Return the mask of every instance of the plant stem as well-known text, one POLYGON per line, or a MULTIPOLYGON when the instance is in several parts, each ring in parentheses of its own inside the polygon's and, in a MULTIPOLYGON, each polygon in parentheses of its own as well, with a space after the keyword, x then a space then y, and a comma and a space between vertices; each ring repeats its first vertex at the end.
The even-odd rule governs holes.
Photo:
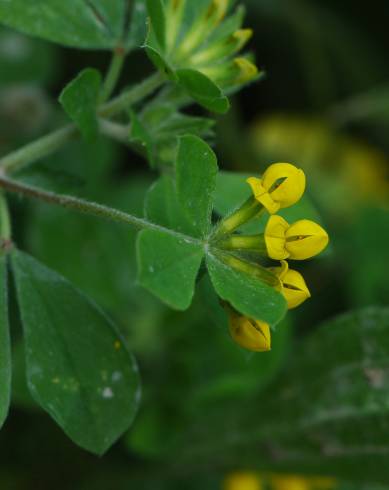
POLYGON ((125 212, 89 201, 71 196, 58 194, 43 190, 8 178, 0 174, 0 188, 12 192, 20 193, 26 196, 38 199, 39 200, 83 213, 130 225, 138 229, 150 229, 172 235, 178 238, 192 243, 201 244, 201 240, 186 235, 153 223, 125 212))
POLYGON ((257 216, 262 212, 264 208, 259 202, 255 200, 254 196, 251 196, 243 205, 230 215, 221 220, 213 233, 211 237, 213 241, 217 241, 221 237, 231 233, 244 224, 250 220, 257 216))
POLYGON ((126 53, 124 48, 120 45, 115 48, 107 74, 104 81, 100 96, 100 104, 102 104, 108 100, 112 94, 116 86, 120 76, 123 66, 125 59, 126 53))
POLYGON ((226 237, 222 239, 218 242, 218 247, 219 247, 225 250, 243 250, 254 251, 259 253, 267 257, 267 251, 263 233, 259 235, 231 235, 226 237))
POLYGON ((3 173, 11 173, 16 171, 28 164, 38 160, 56 151, 66 143, 78 135, 78 131, 75 125, 71 124, 66 126, 47 135, 19 149, 0 159, 0 167, 3 173))
POLYGON ((115 115, 123 109, 145 98, 161 86, 165 79, 164 75, 159 72, 156 72, 142 82, 131 89, 123 93, 102 106, 98 114, 103 117, 109 117, 115 115))
MULTIPOLYGON (((0 168, 3 173, 12 173, 30 164, 55 152, 66 143, 78 135, 78 129, 74 124, 70 124, 47 135, 11 153, 0 159, 0 168)), ((143 99, 157 89, 164 82, 164 77, 158 73, 151 76, 138 85, 118 96, 102 106, 98 113, 101 116, 113 116, 130 105, 143 99)))
POLYGON ((0 192, 0 241, 7 241, 11 239, 11 228, 9 212, 7 202, 3 192, 0 192))
POLYGON ((130 143, 130 137, 131 125, 125 125, 119 124, 109 120, 100 118, 99 121, 99 128, 101 133, 107 136, 124 144, 129 145, 130 143))

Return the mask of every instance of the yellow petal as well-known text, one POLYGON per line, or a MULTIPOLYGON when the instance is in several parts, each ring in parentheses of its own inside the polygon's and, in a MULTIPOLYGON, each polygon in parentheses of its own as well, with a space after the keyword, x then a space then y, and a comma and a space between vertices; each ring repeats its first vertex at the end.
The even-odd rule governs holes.
POLYGON ((306 181, 305 175, 303 171, 292 164, 286 163, 277 163, 269 166, 263 175, 263 186, 270 194, 273 200, 279 203, 281 208, 289 207, 299 201, 305 191, 306 181))
POLYGON ((230 332, 231 336, 236 343, 242 347, 251 351, 262 352, 271 350, 271 339, 270 328, 267 323, 257 320, 250 319, 246 317, 233 312, 230 315, 230 332))
POLYGON ((285 234, 289 227, 288 223, 283 217, 276 215, 272 215, 269 219, 265 228, 264 237, 267 250, 269 257, 275 260, 283 260, 289 257, 289 251, 285 248, 286 242, 285 234))
POLYGON ((308 288, 302 275, 297 271, 289 269, 282 279, 282 292, 286 300, 288 305, 288 309, 292 309, 297 307, 300 305, 311 296, 308 288))
POLYGON ((269 269, 282 281, 289 269, 288 262, 285 260, 281 260, 280 265, 281 263, 280 267, 270 267, 269 269))
POLYGON ((262 179, 257 178, 253 177, 249 177, 246 182, 250 185, 253 192, 255 199, 262 204, 269 213, 272 214, 276 213, 280 209, 280 205, 274 201, 263 185, 262 179))
POLYGON ((285 234, 286 240, 285 248, 289 253, 291 259, 300 260, 304 260, 312 257, 323 251, 329 242, 329 238, 327 233, 321 226, 314 222, 309 220, 299 220, 290 226, 285 234))

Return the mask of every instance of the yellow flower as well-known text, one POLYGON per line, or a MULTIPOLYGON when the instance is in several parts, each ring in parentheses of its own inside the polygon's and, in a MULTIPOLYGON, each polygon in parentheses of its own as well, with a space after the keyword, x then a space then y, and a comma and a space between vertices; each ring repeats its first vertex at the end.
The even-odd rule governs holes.
POLYGON ((269 325, 263 321, 251 319, 232 311, 231 310, 229 322, 231 336, 236 343, 245 349, 257 352, 263 352, 271 350, 271 337, 269 325))
POLYGON ((270 487, 274 490, 310 490, 311 488, 310 484, 308 480, 304 478, 296 476, 276 476, 271 479, 272 487, 270 487))
POLYGON ((300 220, 290 225, 285 219, 277 215, 269 218, 264 234, 267 251, 270 258, 277 260, 284 260, 288 258, 296 260, 304 260, 312 257, 324 250, 328 243, 329 239, 328 235, 322 227, 313 221, 307 220, 300 220))
POLYGON ((281 291, 286 300, 288 305, 288 309, 292 309, 295 308, 311 297, 311 295, 303 277, 299 272, 289 269, 287 261, 281 261, 281 267, 270 268, 279 278, 282 285, 282 289, 281 291))
POLYGON ((306 180, 304 172, 300 169, 289 163, 277 163, 269 166, 261 178, 250 177, 247 181, 251 187, 255 197, 267 210, 271 214, 276 213, 279 209, 288 207, 296 203, 302 196, 305 190, 306 180))
POLYGON ((224 483, 223 490, 262 490, 263 486, 260 478, 257 474, 249 472, 237 472, 231 474, 225 479, 224 483))

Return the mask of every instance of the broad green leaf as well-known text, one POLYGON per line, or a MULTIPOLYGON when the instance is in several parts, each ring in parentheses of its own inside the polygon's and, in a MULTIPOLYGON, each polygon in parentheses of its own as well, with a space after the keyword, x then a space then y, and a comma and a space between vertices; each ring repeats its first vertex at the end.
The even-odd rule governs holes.
POLYGON ((204 254, 203 246, 191 240, 177 237, 158 230, 145 230, 139 233, 137 247, 138 269, 138 276, 140 284, 157 296, 164 302, 174 309, 185 310, 190 306, 194 293, 196 279, 204 254))
POLYGON ((176 75, 181 86, 184 87, 191 97, 201 105, 210 111, 223 114, 227 112, 230 106, 228 99, 217 86, 213 81, 199 71, 191 69, 180 69, 176 71, 176 75))
POLYGON ((136 364, 115 327, 93 302, 72 286, 68 281, 22 252, 16 251, 11 255, 25 340, 28 387, 35 401, 54 418, 70 438, 82 447, 96 454, 103 454, 131 424, 139 401, 139 377, 136 364))
POLYGON ((227 301, 237 310, 246 316, 264 321, 272 325, 276 325, 284 316, 286 312, 286 302, 282 295, 273 287, 267 284, 261 279, 235 269, 225 264, 221 260, 210 253, 207 254, 207 264, 212 283, 217 293, 223 300, 227 301))
POLYGON ((146 218, 154 223, 192 236, 196 236, 196 228, 190 222, 183 210, 181 205, 178 200, 175 183, 173 179, 167 175, 163 175, 151 186, 146 196, 145 209, 146 218))
POLYGON ((196 230, 198 236, 206 236, 210 228, 213 203, 213 195, 215 188, 218 169, 216 156, 210 147, 203 141, 195 136, 183 136, 179 142, 178 153, 176 163, 176 171, 177 193, 179 202, 190 221, 196 230))
POLYGON ((8 414, 11 392, 11 354, 9 328, 8 311, 8 297, 7 274, 7 265, 5 256, 0 256, 0 428, 1 428, 8 414))
POLYGON ((155 35, 157 41, 163 50, 165 46, 165 40, 166 22, 164 5, 162 0, 146 0, 147 10, 152 28, 155 35))
POLYGON ((88 68, 84 70, 73 80, 66 86, 60 95, 59 100, 61 104, 69 116, 77 125, 85 139, 92 140, 97 136, 98 128, 97 116, 96 112, 101 83, 101 74, 95 69, 88 68))
POLYGON ((126 38, 126 48, 136 48, 145 31, 145 19, 146 15, 143 0, 134 0, 129 4, 128 0, 117 0, 113 1, 99 0, 27 0, 0 0, 0 22, 30 35, 40 37, 44 39, 68 46, 92 49, 112 49, 120 42, 128 15, 127 11, 129 7, 133 10, 132 23, 129 29, 129 34, 126 38))

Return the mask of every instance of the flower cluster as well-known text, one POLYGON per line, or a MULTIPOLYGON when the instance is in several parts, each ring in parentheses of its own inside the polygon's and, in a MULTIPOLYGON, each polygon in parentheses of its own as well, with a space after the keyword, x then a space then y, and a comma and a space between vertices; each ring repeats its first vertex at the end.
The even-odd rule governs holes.
MULTIPOLYGON (((287 260, 304 260, 315 256, 325 249, 329 240, 328 234, 320 225, 310 220, 303 219, 290 224, 281 216, 276 214, 280 209, 290 207, 299 201, 304 194, 306 183, 306 179, 303 171, 290 163, 277 163, 270 166, 265 172, 261 178, 251 177, 247 180, 254 195, 240 208, 221 222, 217 233, 222 236, 219 242, 222 248, 235 251, 257 253, 265 256, 269 259, 281 261, 278 266, 268 268, 279 280, 278 288, 283 295, 287 303, 288 309, 296 308, 311 296, 310 292, 302 275, 297 271, 289 268, 287 260), (270 214, 263 234, 255 235, 245 235, 233 233, 238 227, 265 211, 270 214)), ((271 346, 270 326, 264 322, 247 318, 229 309, 231 335, 235 342, 246 349, 254 351, 261 351, 270 350, 271 346)))
MULTIPOLYGON (((182 69, 197 70, 210 79, 220 87, 224 89, 236 87, 255 79, 258 75, 258 69, 247 56, 238 54, 253 35, 251 29, 241 28, 244 12, 244 8, 239 8, 231 16, 227 17, 228 12, 233 2, 229 0, 211 0, 194 5, 193 0, 166 0, 165 5, 165 11, 166 33, 163 41, 164 47, 159 43, 158 50, 162 55, 166 64, 171 72, 182 69)), ((157 47, 154 41, 150 40, 152 46, 157 47)))

